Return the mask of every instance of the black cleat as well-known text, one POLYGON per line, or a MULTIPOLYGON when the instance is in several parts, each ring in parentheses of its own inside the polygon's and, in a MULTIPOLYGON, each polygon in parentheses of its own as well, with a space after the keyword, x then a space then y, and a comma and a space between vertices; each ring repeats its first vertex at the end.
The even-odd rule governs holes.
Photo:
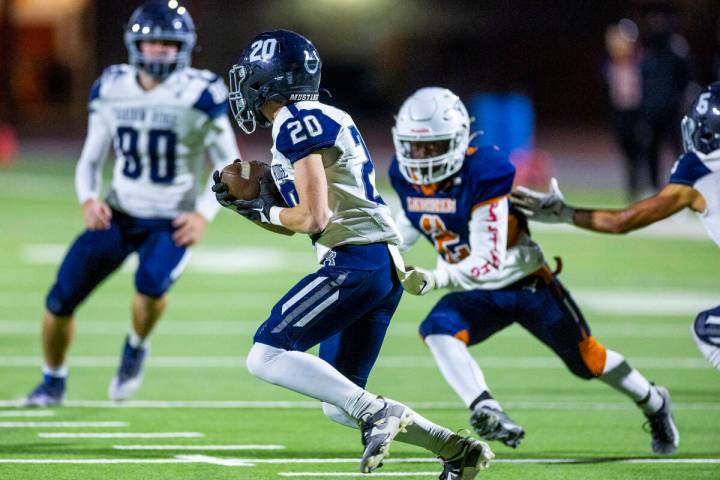
POLYGON ((462 451, 456 456, 450 459, 443 461, 443 471, 439 477, 439 480, 474 480, 480 471, 488 468, 491 460, 496 456, 494 454, 486 443, 470 438, 465 438, 462 451))
POLYGON ((515 448, 519 445, 525 434, 523 428, 515 422, 503 411, 486 406, 477 405, 470 416, 470 423, 475 432, 482 438, 486 440, 497 440, 510 447, 515 448))

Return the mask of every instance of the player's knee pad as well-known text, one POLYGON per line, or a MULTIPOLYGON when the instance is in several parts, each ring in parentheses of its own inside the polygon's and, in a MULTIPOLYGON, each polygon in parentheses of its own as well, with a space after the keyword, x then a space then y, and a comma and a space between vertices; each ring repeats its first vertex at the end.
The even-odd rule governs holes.
POLYGON ((720 370, 720 306, 716 308, 700 312, 693 323, 691 331, 693 338, 701 352, 710 363, 716 368, 720 370))
POLYGON ((341 409, 331 404, 323 402, 322 404, 323 414, 331 420, 342 425, 357 429, 358 427, 359 429, 357 420, 353 419, 348 413, 341 409))
POLYGON ((578 343, 578 346, 582 362, 566 362, 569 369, 577 376, 584 379, 589 379, 596 378, 602 375, 605 369, 607 354, 605 347, 597 341, 593 336, 588 336, 578 343))
POLYGON ((443 322, 438 321, 432 317, 427 317, 421 324, 419 328, 419 334, 423 340, 429 336, 434 335, 447 335, 458 339, 467 345, 470 341, 470 335, 469 331, 465 329, 459 330, 448 325, 443 324, 443 322))
POLYGON ((84 299, 72 294, 62 287, 59 283, 55 283, 51 288, 46 298, 46 309, 54 315, 56 316, 63 317, 72 316, 77 307, 84 299))
POLYGON ((172 281, 168 272, 160 270, 142 269, 137 271, 135 281, 135 285, 138 292, 149 297, 156 298, 160 298, 167 292, 171 285, 172 281))
POLYGON ((255 376, 271 383, 275 383, 273 374, 272 363, 280 356, 286 352, 286 350, 261 343, 254 343, 246 359, 246 365, 251 374, 255 376))

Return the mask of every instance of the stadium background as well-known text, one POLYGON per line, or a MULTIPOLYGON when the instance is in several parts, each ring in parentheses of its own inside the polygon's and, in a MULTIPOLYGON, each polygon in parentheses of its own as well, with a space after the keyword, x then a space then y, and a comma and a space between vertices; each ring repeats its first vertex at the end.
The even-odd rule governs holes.
MULTIPOLYGON (((106 65, 127 61, 121 30, 137 2, 70 0, 0 0, 0 397, 0 461, 0 478, 278 478, 278 472, 353 472, 359 449, 356 434, 325 421, 313 402, 252 379, 242 365, 252 333, 277 298, 314 264, 311 249, 304 238, 276 238, 223 211, 211 226, 187 273, 171 293, 169 310, 154 337, 146 383, 132 408, 116 409, 102 403, 128 321, 132 265, 104 284, 79 312, 77 337, 70 356, 69 408, 52 411, 52 418, 14 418, 10 404, 37 382, 40 363, 39 329, 43 298, 64 250, 83 225, 73 190, 73 169, 83 141, 88 87, 106 65), (128 424, 114 429, 131 432, 197 432, 205 437, 154 441, 154 445, 278 444, 282 451, 205 451, 211 460, 178 458, 184 451, 128 450, 144 440, 57 439, 40 434, 67 430, 48 427, 24 428, 8 424, 29 421, 120 421, 128 424), (38 465, 37 461, 113 460, 127 463, 38 465), (218 459, 258 459, 254 467, 212 465, 218 459), (328 458, 345 458, 349 463, 327 463, 328 458)), ((685 94, 690 98, 700 86, 718 78, 720 3, 710 0, 665 2, 579 1, 436 2, 415 0, 184 1, 198 27, 198 45, 193 64, 223 74, 255 32, 288 27, 310 37, 323 57, 323 85, 333 93, 331 102, 353 113, 374 157, 384 194, 392 202, 383 177, 392 152, 391 119, 403 98, 422 85, 436 84, 450 87, 469 103, 482 94, 520 93, 532 101, 535 127, 528 141, 547 163, 541 177, 556 173, 570 200, 588 204, 621 205, 624 174, 619 152, 608 129, 608 111, 602 76, 605 27, 625 17, 636 21, 642 35, 647 13, 657 7, 672 14, 674 31, 687 40, 692 81, 685 94)), ((566 266, 563 278, 585 311, 598 339, 627 355, 633 363, 673 391, 682 438, 678 459, 720 459, 720 379, 697 352, 687 332, 694 313, 717 304, 718 253, 692 215, 681 215, 643 233, 619 238, 576 232, 568 228, 537 228, 535 233, 549 256, 562 255, 566 266)), ((717 478, 717 463, 627 464, 625 458, 651 458, 640 414, 606 387, 573 379, 556 358, 519 328, 513 327, 472 350, 485 370, 495 394, 528 430, 528 439, 517 452, 495 445, 500 461, 577 459, 581 464, 497 463, 487 478, 634 478, 660 474, 668 478, 717 478)), ((439 295, 402 301, 369 388, 408 402, 435 420, 457 428, 466 427, 466 413, 438 373, 414 329, 439 295)), ((246 158, 268 160, 269 131, 248 137, 237 131, 240 148, 246 158)), ((437 471, 435 463, 388 463, 385 472, 437 471)), ((409 254, 412 263, 431 266, 434 254, 425 244, 409 254)), ((393 448, 394 458, 423 457, 419 450, 399 445, 393 448)), ((674 159, 667 150, 662 161, 666 173, 674 159)))

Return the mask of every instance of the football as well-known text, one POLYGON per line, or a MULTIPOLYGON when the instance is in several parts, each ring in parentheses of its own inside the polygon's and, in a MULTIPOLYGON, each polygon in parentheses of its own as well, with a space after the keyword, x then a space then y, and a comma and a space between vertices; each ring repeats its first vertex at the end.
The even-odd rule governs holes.
MULTIPOLYGON (((258 197, 260 193, 260 180, 264 177, 269 178, 272 194, 275 199, 277 204, 285 206, 286 204, 275 184, 268 164, 258 161, 247 161, 243 160, 234 162, 224 167, 221 172, 220 177, 221 182, 227 185, 229 194, 238 199, 245 200, 252 200, 258 197)), ((263 228, 272 232, 287 235, 293 235, 294 232, 281 226, 258 222, 253 222, 263 228)))
POLYGON ((235 198, 245 200, 252 200, 258 197, 260 192, 260 179, 266 175, 271 176, 269 165, 258 161, 244 161, 231 163, 222 169, 220 179, 228 188, 229 193, 235 198))

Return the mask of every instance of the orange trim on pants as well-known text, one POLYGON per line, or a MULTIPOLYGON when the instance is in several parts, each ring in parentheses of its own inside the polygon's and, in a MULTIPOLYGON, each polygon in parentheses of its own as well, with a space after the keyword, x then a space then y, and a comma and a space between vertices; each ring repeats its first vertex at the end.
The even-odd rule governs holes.
POLYGON ((579 342, 579 349, 583 360, 588 369, 596 378, 603 374, 606 360, 606 348, 601 344, 592 336, 588 336, 579 342))
POLYGON ((461 341, 467 345, 468 345, 470 340, 470 336, 468 330, 461 330, 454 335, 454 337, 461 341))

